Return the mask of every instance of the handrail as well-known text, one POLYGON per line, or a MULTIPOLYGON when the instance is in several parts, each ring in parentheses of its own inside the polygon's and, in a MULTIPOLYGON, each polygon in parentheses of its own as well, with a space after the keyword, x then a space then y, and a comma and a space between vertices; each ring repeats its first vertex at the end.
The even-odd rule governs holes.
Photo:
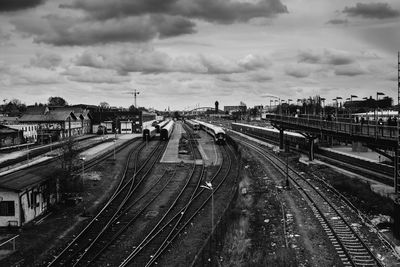
POLYGON ((274 120, 300 126, 305 126, 316 129, 323 130, 335 131, 336 132, 368 137, 373 137, 377 139, 386 139, 396 141, 399 136, 399 132, 397 126, 393 126, 378 124, 378 122, 371 123, 371 121, 355 122, 348 120, 341 119, 337 120, 322 120, 322 118, 313 116, 311 117, 298 117, 279 115, 271 114, 267 114, 266 117, 267 119, 274 120))

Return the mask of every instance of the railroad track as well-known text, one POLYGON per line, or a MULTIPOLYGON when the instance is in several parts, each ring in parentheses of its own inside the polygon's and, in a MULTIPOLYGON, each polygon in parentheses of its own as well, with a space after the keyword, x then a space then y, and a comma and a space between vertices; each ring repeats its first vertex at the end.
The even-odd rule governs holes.
MULTIPOLYGON (((166 231, 169 233, 167 238, 161 245, 156 252, 149 257, 147 261, 141 262, 143 266, 149 266, 158 264, 158 260, 167 252, 167 250, 174 241, 184 236, 183 233, 186 231, 187 227, 193 223, 195 224, 198 216, 204 212, 206 206, 212 204, 213 197, 217 194, 226 180, 232 168, 232 155, 228 155, 228 153, 223 153, 224 157, 223 161, 214 175, 210 179, 211 182, 214 188, 213 193, 209 190, 199 187, 191 200, 183 206, 180 210, 176 212, 170 220, 165 223, 163 227, 159 229, 157 233, 166 231)), ((127 260, 120 265, 120 267, 128 265, 134 255, 131 255, 127 260)), ((135 267, 135 262, 131 265, 135 267)))
MULTIPOLYGON (((48 266, 72 265, 85 254, 85 250, 97 239, 99 234, 105 231, 110 225, 116 217, 119 211, 121 211, 125 204, 131 196, 135 188, 136 177, 143 171, 148 172, 152 167, 145 169, 145 166, 152 157, 150 156, 140 167, 138 165, 140 152, 147 146, 143 141, 137 150, 132 150, 129 154, 128 158, 125 164, 123 176, 115 191, 109 200, 96 216, 91 221, 78 235, 74 240, 67 245, 49 264, 48 266), (130 161, 134 154, 134 166, 130 169, 130 161)), ((151 155, 152 155, 156 152, 160 145, 158 142, 158 146, 153 150, 151 155)))
MULTIPOLYGON (((319 153, 315 153, 316 158, 329 163, 333 165, 338 166, 349 171, 364 175, 369 178, 381 183, 391 186, 393 185, 393 179, 392 175, 393 171, 389 167, 385 166, 385 168, 379 168, 376 164, 372 164, 367 162, 363 163, 362 160, 352 159, 349 157, 344 158, 340 155, 332 153, 323 153, 327 155, 323 155, 319 153)), ((274 140, 261 137, 253 134, 247 133, 246 134, 242 133, 243 134, 265 142, 274 145, 279 146, 279 141, 274 140)), ((291 149, 307 155, 308 151, 302 149, 298 149, 291 145, 291 149)), ((235 131, 232 132, 236 133, 235 131)))
POLYGON ((188 140, 192 148, 193 158, 194 160, 198 159, 202 159, 201 153, 200 152, 197 147, 198 143, 196 136, 197 133, 192 130, 189 126, 184 123, 182 123, 183 128, 184 128, 189 135, 189 139, 188 140))
MULTIPOLYGON (((205 174, 205 167, 204 163, 201 165, 196 165, 195 159, 196 151, 198 152, 198 156, 201 157, 201 156, 193 142, 189 142, 193 157, 192 169, 189 177, 170 207, 158 222, 151 230, 125 259, 121 264, 122 267, 131 263, 138 266, 148 266, 149 262, 156 260, 162 253, 166 245, 170 242, 169 240, 181 221, 188 206, 187 203, 191 202, 200 188, 201 181, 205 174)), ((188 134, 190 139, 193 140, 193 133, 190 128, 185 128, 188 134)))
POLYGON ((291 181, 305 198, 309 204, 313 212, 320 223, 337 252, 344 266, 384 266, 357 232, 351 226, 335 204, 330 201, 325 195, 306 178, 291 167, 287 167, 285 162, 269 151, 242 139, 234 138, 237 141, 254 150, 267 160, 283 174, 287 171, 287 175, 291 181))

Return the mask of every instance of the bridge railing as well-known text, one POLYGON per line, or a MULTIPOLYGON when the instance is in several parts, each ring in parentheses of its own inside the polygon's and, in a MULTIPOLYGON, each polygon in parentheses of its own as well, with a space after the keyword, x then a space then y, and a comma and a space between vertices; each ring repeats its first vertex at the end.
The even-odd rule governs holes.
POLYGON ((294 125, 335 132, 368 137, 374 137, 378 139, 388 139, 395 140, 399 137, 399 133, 396 126, 389 126, 380 124, 376 121, 353 122, 349 119, 340 118, 339 120, 331 120, 333 121, 324 120, 315 116, 311 117, 299 117, 279 115, 272 114, 268 114, 266 117, 267 119, 279 121, 294 125))

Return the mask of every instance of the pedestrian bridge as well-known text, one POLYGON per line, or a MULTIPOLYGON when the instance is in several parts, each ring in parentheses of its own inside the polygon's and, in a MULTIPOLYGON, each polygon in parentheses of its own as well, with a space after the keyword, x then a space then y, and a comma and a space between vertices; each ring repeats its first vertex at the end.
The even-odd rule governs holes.
POLYGON ((310 134, 318 135, 322 134, 327 135, 345 138, 349 140, 368 143, 372 143, 382 148, 393 148, 397 147, 399 136, 399 128, 396 126, 397 122, 393 122, 389 125, 385 122, 380 122, 376 120, 364 120, 356 122, 350 118, 340 118, 329 120, 324 119, 320 116, 307 115, 293 116, 288 116, 276 114, 267 114, 266 119, 270 121, 273 126, 279 129, 289 129, 310 134))

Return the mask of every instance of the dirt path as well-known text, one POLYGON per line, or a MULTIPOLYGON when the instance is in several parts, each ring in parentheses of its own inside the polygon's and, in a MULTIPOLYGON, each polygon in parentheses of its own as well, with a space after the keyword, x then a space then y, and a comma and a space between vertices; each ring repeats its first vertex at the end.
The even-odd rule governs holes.
POLYGON ((342 265, 332 245, 329 241, 308 205, 294 187, 289 190, 284 189, 285 177, 274 169, 257 154, 244 148, 243 155, 245 170, 239 190, 242 193, 237 202, 237 215, 233 219, 224 243, 224 247, 220 254, 221 266, 338 266, 342 265))

